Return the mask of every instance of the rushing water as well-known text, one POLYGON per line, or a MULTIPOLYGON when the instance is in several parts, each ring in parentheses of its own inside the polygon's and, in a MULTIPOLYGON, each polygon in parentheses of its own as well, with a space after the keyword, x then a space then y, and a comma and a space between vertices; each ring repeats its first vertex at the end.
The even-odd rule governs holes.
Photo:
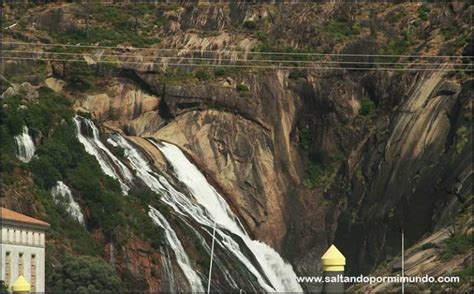
POLYGON ((166 238, 168 243, 175 254, 177 262, 187 279, 191 286, 192 292, 203 292, 204 290, 201 280, 197 273, 192 269, 190 260, 176 234, 170 225, 167 221, 159 211, 150 206, 149 216, 152 218, 155 223, 164 229, 166 238))
POLYGON ((166 291, 169 293, 176 293, 176 289, 178 286, 175 281, 174 273, 173 270, 173 266, 170 260, 170 256, 168 251, 168 247, 165 248, 160 251, 162 251, 166 252, 166 255, 164 254, 161 255, 162 277, 163 282, 167 284, 166 291))
MULTIPOLYGON (((163 154, 174 170, 174 174, 166 175, 185 186, 184 192, 175 188, 168 180, 153 167, 141 152, 130 142, 119 134, 111 134, 108 140, 109 145, 120 147, 124 150, 124 162, 115 157, 100 140, 98 131, 91 121, 77 116, 75 120, 79 139, 89 153, 95 156, 104 172, 117 179, 128 189, 130 185, 144 184, 161 196, 161 201, 174 211, 177 217, 186 224, 197 237, 205 251, 210 255, 210 247, 207 243, 212 233, 212 227, 216 222, 216 249, 224 253, 224 258, 230 258, 225 264, 238 262, 240 266, 233 265, 231 268, 245 269, 245 280, 252 278, 257 284, 257 289, 262 289, 268 292, 302 292, 300 285, 296 282, 296 276, 291 266, 283 261, 279 254, 266 244, 251 239, 224 199, 207 181, 204 176, 195 165, 190 162, 179 148, 169 143, 159 143, 149 140, 163 154), (89 129, 81 132, 81 122, 89 129)), ((174 253, 177 263, 193 292, 203 292, 203 280, 207 282, 206 273, 198 273, 192 263, 172 226, 158 210, 150 206, 149 215, 156 224, 164 229, 167 243, 174 253)), ((215 269, 220 271, 231 290, 239 288, 231 275, 239 275, 227 269, 219 256, 215 256, 215 269)), ((253 286, 251 280, 245 282, 253 286)))
MULTIPOLYGON (((277 291, 294 292, 298 292, 302 291, 301 287, 296 281, 296 275, 293 270, 291 265, 285 263, 279 254, 266 244, 255 240, 251 240, 238 221, 238 218, 234 215, 223 197, 209 184, 204 176, 195 165, 190 162, 179 148, 174 145, 163 142, 157 146, 172 166, 178 179, 187 186, 199 204, 204 208, 219 227, 227 230, 240 237, 256 257, 265 275, 270 281, 272 288, 277 291)), ((236 250, 235 254, 240 255, 241 253, 239 248, 235 247, 236 243, 225 233, 224 240, 230 244, 229 249, 236 250)), ((258 274, 251 270, 257 277, 262 286, 268 290, 263 279, 258 274)), ((246 263, 247 261, 241 255, 241 261, 246 263)), ((220 231, 221 236, 224 231, 220 231)), ((249 270, 253 267, 249 265, 249 270)))
POLYGON ((15 142, 16 146, 16 154, 18 159, 25 163, 29 162, 32 158, 35 152, 35 146, 33 141, 26 126, 24 126, 21 134, 14 137, 15 142))
POLYGON ((86 152, 96 157, 96 158, 105 174, 119 181, 123 192, 125 194, 130 190, 128 184, 132 182, 133 176, 129 169, 100 141, 99 132, 96 126, 88 119, 77 116, 73 118, 76 125, 78 140, 84 145, 86 152), (82 130, 82 123, 86 126, 86 130, 82 130))
POLYGON ((68 186, 63 183, 62 181, 58 181, 55 186, 52 187, 51 192, 52 197, 53 195, 54 202, 58 205, 64 205, 67 212, 76 220, 81 224, 84 225, 84 217, 80 207, 78 203, 74 199, 70 190, 68 186))
MULTIPOLYGON (((120 135, 115 134, 110 137, 116 144, 125 150, 125 155, 128 159, 132 168, 136 171, 137 176, 148 186, 154 191, 161 195, 163 201, 171 207, 176 212, 185 217, 187 217, 209 228, 213 226, 212 216, 200 206, 195 203, 192 199, 177 191, 164 177, 153 171, 143 156, 129 143, 120 135)), ((250 260, 241 252, 237 243, 224 232, 219 229, 218 231, 224 242, 219 244, 223 245, 234 254, 259 281, 261 286, 268 291, 273 291, 273 288, 266 283, 264 278, 252 264, 250 260)))

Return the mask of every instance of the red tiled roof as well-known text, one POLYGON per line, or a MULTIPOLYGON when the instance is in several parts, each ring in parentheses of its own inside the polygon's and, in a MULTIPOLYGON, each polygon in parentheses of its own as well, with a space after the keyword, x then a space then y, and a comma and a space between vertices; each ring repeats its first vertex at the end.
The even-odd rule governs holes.
POLYGON ((18 213, 8 209, 1 207, 0 208, 0 219, 9 220, 18 222, 31 224, 38 225, 46 227, 49 227, 49 224, 45 222, 31 217, 23 214, 18 213))

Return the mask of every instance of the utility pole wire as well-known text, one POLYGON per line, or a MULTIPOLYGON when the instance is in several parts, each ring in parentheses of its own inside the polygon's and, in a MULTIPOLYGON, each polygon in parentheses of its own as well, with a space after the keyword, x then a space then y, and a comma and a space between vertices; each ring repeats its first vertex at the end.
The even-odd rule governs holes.
POLYGON ((135 47, 131 46, 127 47, 91 45, 80 45, 57 43, 37 43, 5 41, 1 41, 2 44, 26 45, 50 47, 63 47, 84 48, 113 49, 126 50, 130 49, 146 51, 177 51, 203 53, 223 53, 234 54, 257 55, 294 55, 317 56, 341 56, 364 57, 372 56, 375 57, 383 57, 388 58, 392 57, 407 58, 474 58, 474 56, 446 55, 399 55, 377 54, 362 54, 340 53, 325 53, 295 52, 264 51, 262 52, 258 51, 224 50, 220 51, 216 50, 205 50, 180 48, 161 48, 139 47, 135 47))
MULTIPOLYGON (((466 64, 460 63, 442 63, 444 62, 431 63, 398 62, 378 62, 374 61, 370 62, 356 61, 323 61, 325 60, 317 61, 290 60, 268 59, 242 59, 220 58, 189 57, 169 56, 145 56, 113 54, 101 54, 99 58, 106 57, 135 58, 139 57, 143 59, 154 59, 165 58, 181 60, 190 60, 197 61, 201 60, 206 61, 231 62, 253 62, 283 63, 314 64, 353 64, 376 65, 419 65, 424 66, 433 65, 437 65, 466 66, 466 64)), ((92 53, 88 53, 82 52, 83 53, 65 52, 41 51, 4 50, 2 52, 9 53, 13 52, 15 54, 19 53, 24 54, 51 55, 80 56, 87 54, 93 57, 96 56, 92 53)), ((11 57, 17 57, 16 55, 11 57)))
POLYGON ((401 264, 402 270, 402 294, 404 294, 404 282, 405 284, 404 277, 404 259, 404 230, 402 229, 401 239, 402 245, 402 260, 401 264))
MULTIPOLYGON (((250 65, 212 64, 199 64, 191 63, 187 64, 183 63, 150 62, 119 61, 96 61, 96 63, 109 64, 138 64, 151 65, 174 66, 206 67, 218 67, 241 68, 249 68, 272 69, 302 69, 325 70, 337 69, 344 70, 361 70, 384 71, 440 71, 444 72, 463 71, 469 72, 474 70, 471 68, 458 68, 454 69, 440 68, 382 68, 344 67, 328 66, 330 67, 302 66, 280 66, 250 65)), ((0 59, 11 60, 30 60, 51 61, 74 62, 78 62, 87 63, 87 61, 82 59, 66 59, 19 57, 3 57, 0 59)))
POLYGON ((213 262, 214 251, 215 239, 216 225, 216 221, 214 221, 213 231, 212 238, 211 253, 210 260, 210 264, 208 280, 208 284, 207 293, 209 294, 210 292, 211 281, 213 262))

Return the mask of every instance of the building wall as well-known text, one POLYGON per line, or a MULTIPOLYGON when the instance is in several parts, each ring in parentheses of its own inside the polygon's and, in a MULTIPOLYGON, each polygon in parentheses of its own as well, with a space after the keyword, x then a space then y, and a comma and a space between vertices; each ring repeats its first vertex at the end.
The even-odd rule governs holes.
POLYGON ((1 278, 7 285, 11 286, 20 274, 20 254, 23 254, 23 275, 31 285, 33 290, 37 292, 44 292, 45 286, 45 234, 42 230, 4 224, 2 222, 1 235, 1 278), (34 286, 32 283, 32 265, 31 263, 33 254, 35 256, 36 270, 36 282, 34 286), (6 281, 7 270, 6 265, 8 259, 6 254, 10 253, 10 281, 6 281))

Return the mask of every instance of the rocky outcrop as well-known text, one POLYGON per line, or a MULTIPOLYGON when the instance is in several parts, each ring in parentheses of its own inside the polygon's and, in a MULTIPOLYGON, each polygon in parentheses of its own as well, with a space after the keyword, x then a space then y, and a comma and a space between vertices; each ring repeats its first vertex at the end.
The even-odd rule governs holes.
POLYGON ((117 267, 120 273, 125 287, 130 290, 137 291, 148 291, 152 292, 161 291, 164 284, 161 277, 161 262, 162 256, 148 244, 137 238, 132 238, 126 241, 125 242, 123 246, 118 246, 114 243, 110 243, 105 246, 104 254, 106 259, 117 267))
MULTIPOLYGON (((453 214, 451 223, 446 227, 424 237, 409 248, 405 249, 404 264, 404 275, 408 277, 449 277, 451 276, 460 278, 459 282, 451 283, 434 283, 430 285, 432 291, 461 292, 469 292, 472 267, 472 252, 469 245, 472 240, 473 225, 471 216, 472 206, 472 197, 469 201, 462 205, 460 209, 453 214), (459 254, 452 254, 453 242, 455 238, 464 238, 465 246, 462 250, 458 247, 458 251, 467 250, 459 254)), ((361 283, 350 286, 349 291, 364 292, 368 291, 373 292, 393 292, 400 291, 401 285, 396 283, 375 283, 371 285, 365 283, 361 283)), ((401 274, 401 255, 388 259, 379 265, 373 272, 372 276, 391 276, 401 274)), ((411 283, 405 285, 405 291, 418 291, 423 290, 423 284, 411 283)), ((459 242, 455 246, 459 246, 459 242)))
MULTIPOLYGON (((147 16, 160 22, 149 33, 162 39, 153 48, 176 48, 171 57, 158 50, 143 50, 122 44, 114 51, 113 69, 104 69, 95 78, 107 81, 85 93, 73 92, 77 109, 91 112, 95 118, 110 128, 120 129, 144 149, 160 168, 167 168, 162 157, 143 137, 169 141, 181 147, 220 190, 255 238, 270 244, 291 261, 300 273, 310 275, 319 272, 319 257, 332 242, 347 256, 349 273, 369 272, 387 257, 398 255, 400 233, 403 227, 408 246, 416 243, 424 235, 449 224, 449 215, 465 202, 472 191, 472 93, 472 83, 464 74, 442 72, 449 67, 433 63, 434 70, 405 72, 376 70, 375 64, 363 72, 361 62, 373 62, 374 57, 314 58, 317 66, 332 64, 340 68, 332 70, 286 70, 237 68, 224 72, 223 76, 212 75, 212 70, 186 66, 192 57, 213 58, 208 63, 219 64, 243 63, 236 60, 275 58, 276 51, 303 54, 293 56, 295 63, 305 59, 304 54, 309 52, 358 53, 397 53, 424 55, 470 54, 472 48, 444 33, 452 21, 460 31, 469 26, 466 18, 473 9, 462 4, 434 4, 427 16, 422 17, 418 3, 374 4, 368 12, 356 3, 333 2, 301 4, 237 3, 223 2, 206 5, 185 1, 178 7, 166 4, 147 16), (371 101, 374 109, 365 116, 361 111, 364 102, 371 101), (196 79, 198 69, 206 74, 206 79, 196 79), (313 179, 312 167, 323 180, 313 179), (252 50, 262 53, 250 56, 252 50), (308 180, 316 184, 305 185, 308 180)), ((75 15, 74 4, 60 8, 42 9, 33 17, 44 31, 48 31, 69 15, 75 15)), ((75 17, 57 27, 59 31, 84 27, 83 18, 75 17)), ((52 62, 53 76, 67 76, 66 66, 52 62)), ((416 58, 393 59, 411 68, 418 67, 416 58)), ((142 264, 148 274, 149 262, 142 262, 136 253, 130 253, 132 263, 142 264)), ((29 65, 11 61, 4 68, 9 72, 29 65)), ((58 91, 69 91, 49 78, 45 83, 58 91)), ((154 288, 158 282, 152 279, 148 281, 154 288)), ((101 50, 94 57, 107 53, 101 50)), ((132 268, 136 273, 142 269, 132 268)))
MULTIPOLYGON (((465 117, 471 102, 466 90, 469 84, 465 83, 462 88, 453 81, 447 81, 441 71, 417 75, 345 74, 344 83, 334 72, 324 75, 308 74, 307 79, 287 80, 287 72, 280 71, 265 77, 253 75, 242 77, 240 82, 249 86, 250 91, 245 93, 214 83, 170 85, 155 83, 149 85, 163 96, 153 111, 148 111, 149 118, 136 107, 135 119, 128 121, 125 113, 116 121, 113 116, 97 116, 133 135, 148 136, 174 143, 186 150, 194 160, 222 190, 237 214, 241 215, 256 238, 264 240, 283 251, 304 272, 315 272, 319 269, 316 261, 330 242, 336 242, 348 257, 350 270, 367 271, 387 255, 400 249, 387 246, 397 240, 402 226, 406 226, 407 242, 414 242, 426 232, 442 225, 444 219, 442 207, 448 203, 455 205, 466 196, 470 175, 468 162, 461 159, 470 156, 467 144, 458 154, 453 148, 457 130, 468 122, 458 117, 465 117), (320 187, 309 190, 302 185, 308 160, 328 164, 335 157, 341 158, 328 188, 320 187), (380 115, 370 120, 357 115, 364 96, 376 97, 380 115), (302 152, 298 135, 302 128, 309 128, 312 137, 308 153, 302 152), (392 83, 399 83, 390 96, 384 92, 392 87, 392 83), (138 123, 141 127, 130 128, 131 123, 138 123), (462 191, 456 197, 451 191, 462 191), (417 226, 407 226, 412 222, 417 222, 417 226)), ((86 99, 82 106, 98 113, 107 113, 109 108, 93 101, 101 101, 102 94, 86 99)), ((131 113, 123 98, 116 98, 116 108, 131 113)))
POLYGON ((472 183, 471 154, 468 140, 463 147, 456 150, 452 144, 454 134, 466 123, 471 127, 472 121, 466 120, 457 121, 459 108, 465 109, 470 102, 464 97, 470 82, 465 83, 462 91, 452 91, 439 73, 433 73, 422 77, 414 83, 407 97, 386 121, 377 125, 373 133, 358 151, 360 155, 355 162, 348 162, 346 179, 350 181, 351 192, 339 200, 344 202, 336 233, 335 240, 349 257, 348 264, 358 264, 357 271, 370 269, 370 265, 381 261, 386 254, 393 254, 400 249, 397 242, 402 228, 404 229, 408 243, 412 243, 425 233, 434 229, 449 211, 445 206, 456 207, 466 199, 470 192, 468 188, 472 183), (454 195, 449 192, 459 185, 460 194, 454 195))

